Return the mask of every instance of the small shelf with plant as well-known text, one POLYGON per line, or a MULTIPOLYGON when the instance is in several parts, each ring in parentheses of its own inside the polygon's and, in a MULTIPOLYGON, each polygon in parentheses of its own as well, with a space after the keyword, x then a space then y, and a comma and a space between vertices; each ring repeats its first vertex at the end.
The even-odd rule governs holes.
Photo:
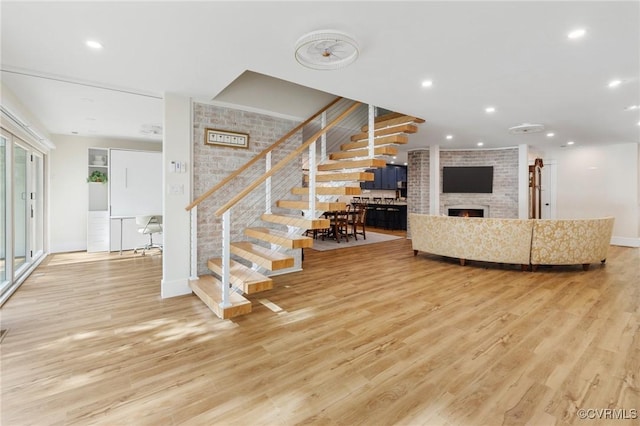
POLYGON ((87 179, 87 182, 94 183, 106 183, 108 179, 107 174, 103 172, 98 170, 94 170, 89 176, 87 179))

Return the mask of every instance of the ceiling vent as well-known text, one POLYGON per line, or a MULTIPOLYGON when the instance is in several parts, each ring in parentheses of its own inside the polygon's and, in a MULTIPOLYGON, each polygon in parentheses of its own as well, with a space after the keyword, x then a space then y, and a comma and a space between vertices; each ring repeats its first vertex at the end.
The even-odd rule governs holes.
POLYGON ((509 133, 514 134, 519 134, 538 133, 544 131, 545 127, 541 124, 536 124, 525 123, 509 128, 509 133))

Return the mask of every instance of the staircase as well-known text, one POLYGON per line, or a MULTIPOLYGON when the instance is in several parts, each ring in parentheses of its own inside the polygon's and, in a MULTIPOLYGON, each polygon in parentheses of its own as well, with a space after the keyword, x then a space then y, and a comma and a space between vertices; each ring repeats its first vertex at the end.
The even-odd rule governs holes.
MULTIPOLYGON (((361 195, 360 182, 373 180, 375 175, 365 170, 387 166, 383 158, 369 158, 369 125, 361 126, 360 133, 351 136, 350 141, 341 145, 339 150, 328 155, 328 159, 316 167, 316 172, 304 174, 304 182, 309 183, 309 175, 315 175, 315 193, 311 195, 309 186, 293 187, 289 193, 297 199, 279 199, 274 205, 288 213, 263 213, 259 218, 267 225, 247 227, 243 233, 253 241, 239 241, 230 243, 230 252, 237 260, 231 259, 229 266, 229 282, 232 289, 226 303, 223 303, 223 258, 210 258, 207 265, 212 274, 202 276, 190 282, 191 289, 220 318, 227 319, 251 312, 251 301, 244 296, 268 290, 273 287, 273 275, 294 265, 294 257, 287 254, 287 250, 313 247, 313 239, 303 235, 306 230, 315 230, 329 227, 329 219, 320 218, 323 211, 346 210, 347 203, 338 201, 340 196, 361 195), (315 211, 309 210, 309 196, 315 197, 315 211)), ((418 132, 417 124, 425 120, 395 113, 377 117, 374 121, 374 157, 397 155, 397 145, 408 143, 407 134, 418 132)))

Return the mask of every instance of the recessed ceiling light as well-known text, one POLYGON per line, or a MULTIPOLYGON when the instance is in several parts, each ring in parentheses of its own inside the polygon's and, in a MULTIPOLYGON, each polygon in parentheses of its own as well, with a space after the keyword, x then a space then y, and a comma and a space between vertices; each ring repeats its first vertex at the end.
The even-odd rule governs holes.
POLYGON ((395 161, 392 161, 389 163, 394 164, 395 164, 395 161))
POLYGON ((636 124, 639 126, 640 126, 640 121, 636 124))
POLYGON ((547 137, 551 137, 555 136, 555 133, 551 132, 550 132, 546 134, 547 137))
POLYGON ((426 80, 422 82, 422 87, 432 87, 433 83, 431 80, 426 80))
POLYGON ((446 135, 446 139, 449 140, 451 140, 453 137, 453 135, 446 135))
POLYGON ((398 158, 395 156, 392 157, 394 160, 398 158))
POLYGON ((572 145, 576 142, 572 141, 569 141, 568 140, 567 145, 572 145))
POLYGON ((640 108, 640 106, 638 105, 631 105, 627 107, 626 106, 625 111, 630 111, 635 110, 639 108, 640 108))
POLYGON ((100 42, 93 40, 87 40, 85 43, 87 46, 93 49, 102 49, 103 47, 103 46, 100 42))
POLYGON ((586 30, 582 28, 578 29, 576 29, 568 33, 568 35, 567 35, 569 39, 577 39, 582 37, 586 34, 586 30))
POLYGON ((479 142, 478 141, 477 146, 483 146, 484 145, 483 142, 479 142))
POLYGON ((608 87, 613 88, 619 86, 622 82, 621 80, 617 79, 615 80, 613 80, 608 83, 608 87))
POLYGON ((488 113, 492 113, 496 111, 495 107, 487 107, 486 109, 485 107, 485 112, 488 113))
POLYGON ((406 162, 403 164, 406 166, 409 164, 406 162))

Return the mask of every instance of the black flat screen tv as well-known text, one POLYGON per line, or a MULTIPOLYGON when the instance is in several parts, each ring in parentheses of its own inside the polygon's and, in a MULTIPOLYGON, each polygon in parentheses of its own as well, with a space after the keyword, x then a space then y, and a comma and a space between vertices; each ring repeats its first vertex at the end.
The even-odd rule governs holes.
POLYGON ((493 179, 493 166, 471 166, 467 167, 443 167, 443 174, 442 181, 443 193, 492 193, 493 179))

